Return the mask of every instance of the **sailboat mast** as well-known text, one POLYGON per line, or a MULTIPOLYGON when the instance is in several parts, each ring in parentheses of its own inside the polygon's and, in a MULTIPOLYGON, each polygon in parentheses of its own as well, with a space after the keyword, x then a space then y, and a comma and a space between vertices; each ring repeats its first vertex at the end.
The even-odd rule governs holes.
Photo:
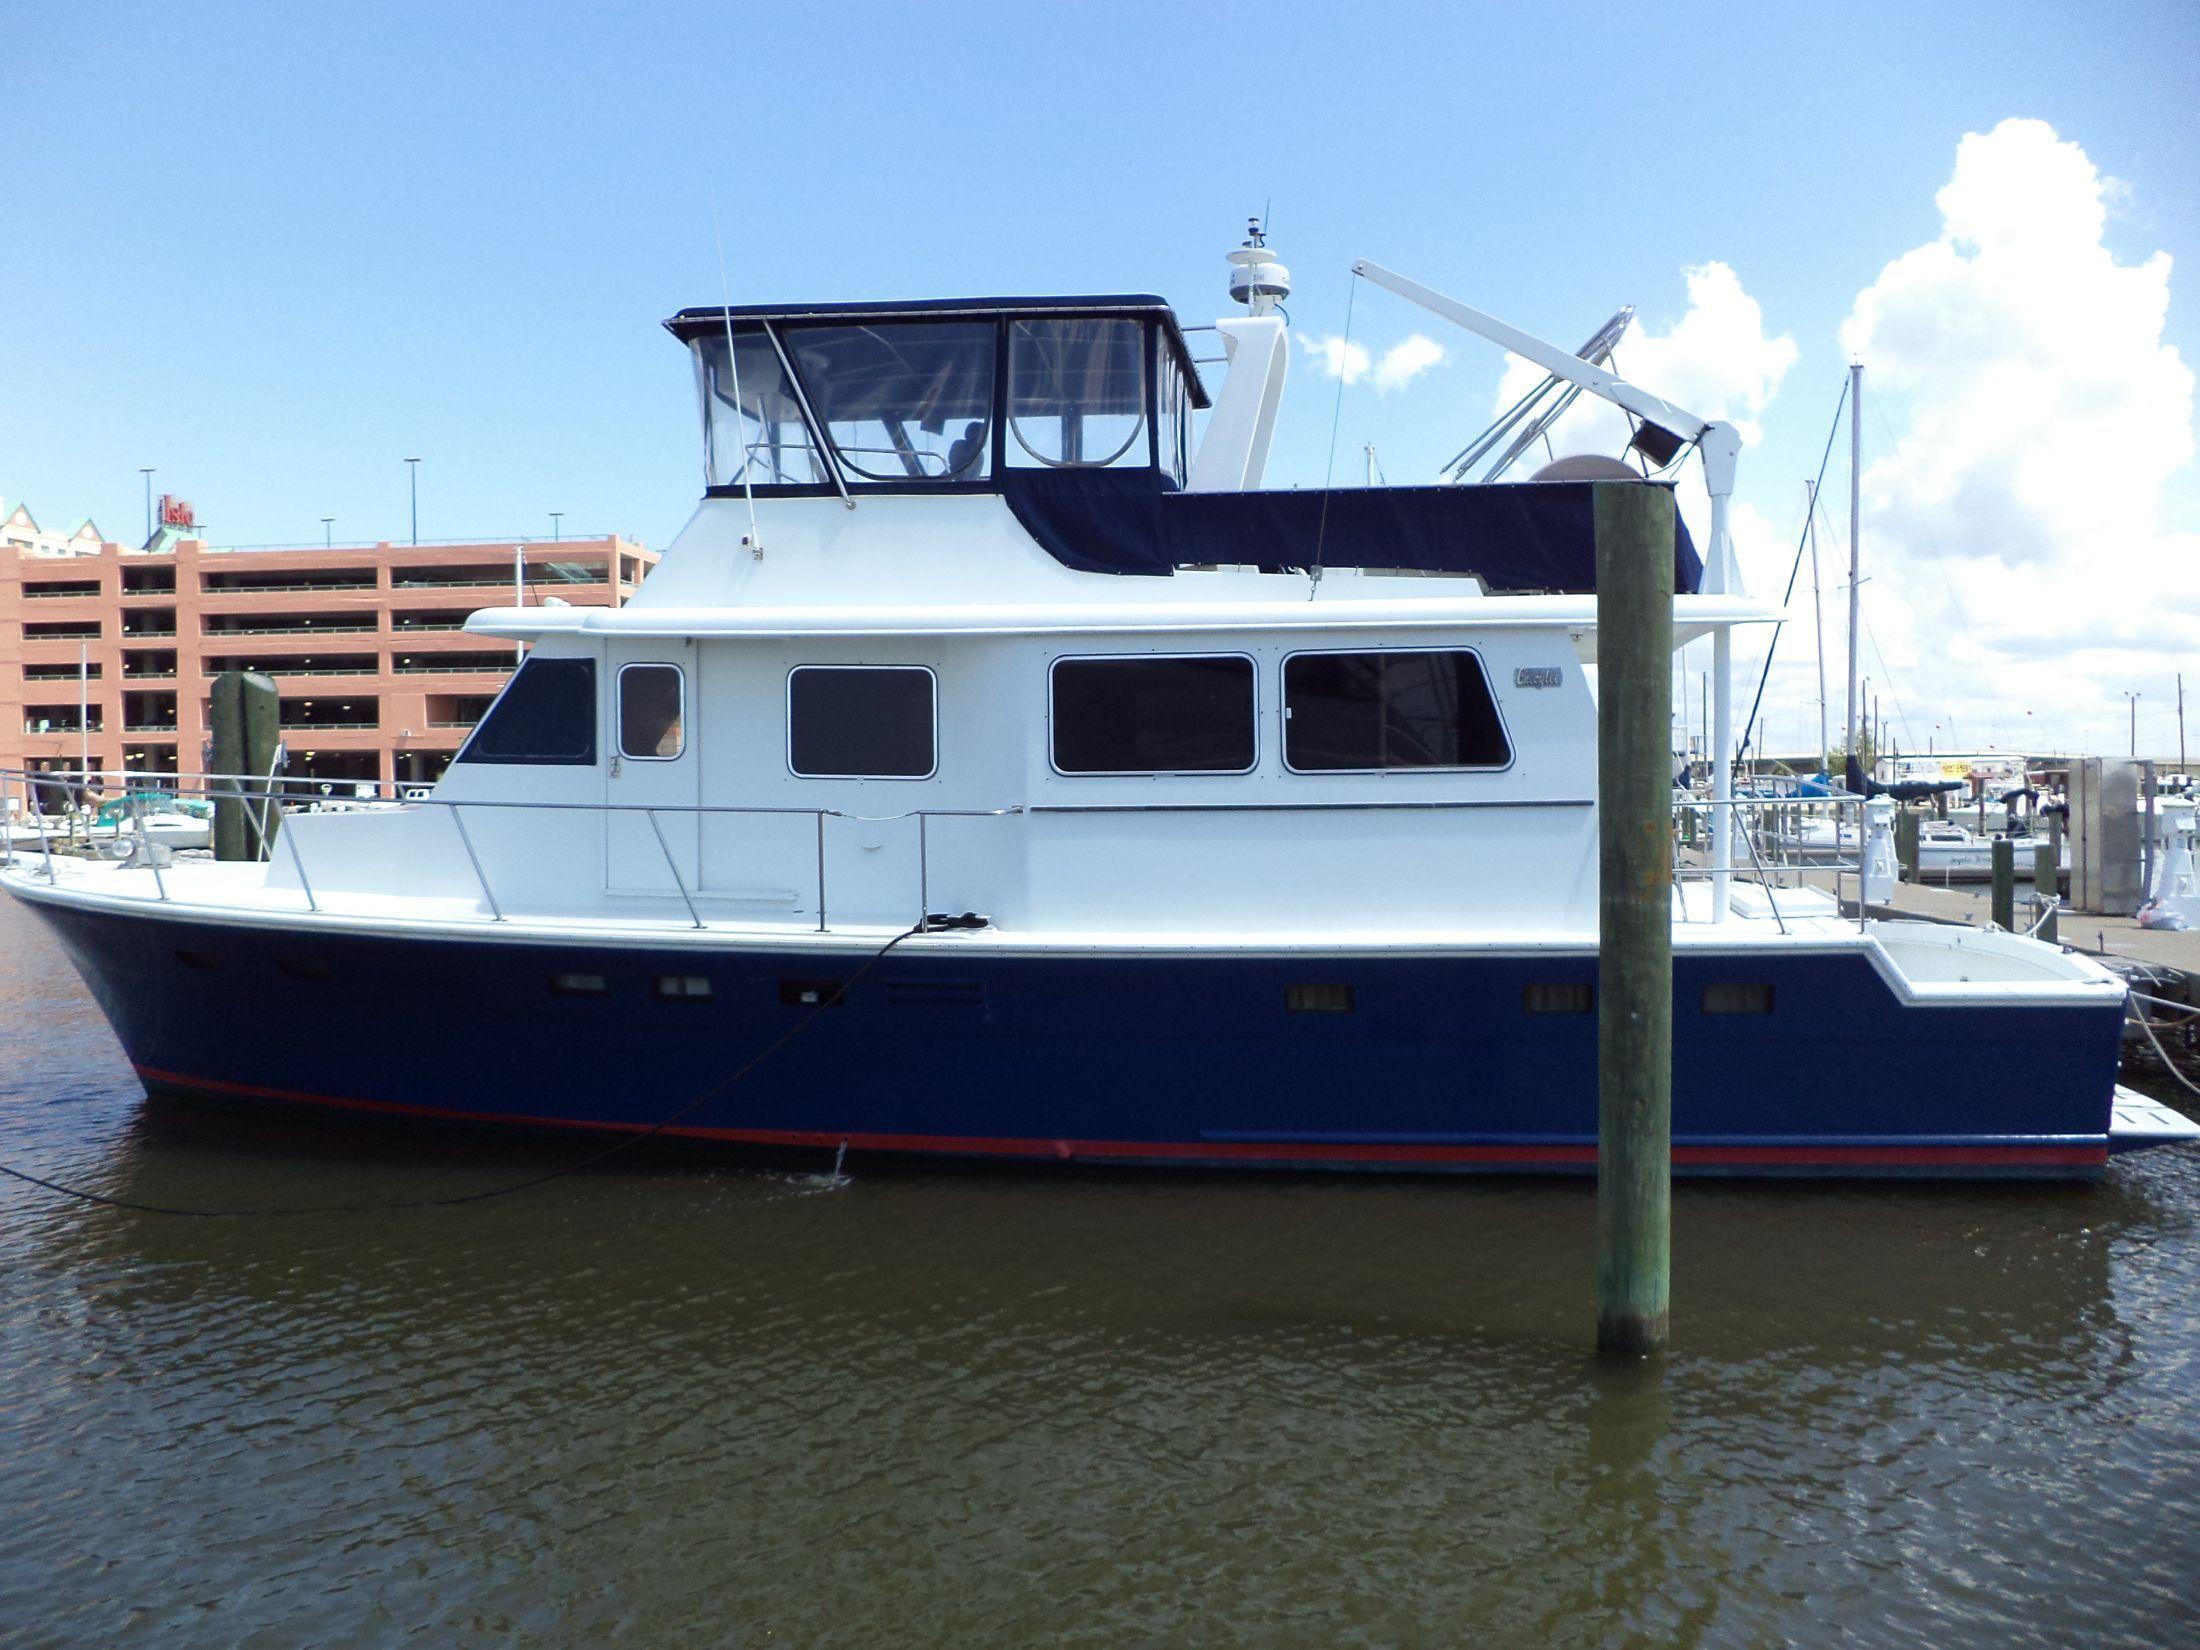
POLYGON ((1857 741, 1859 637, 1860 619, 1860 479, 1861 429, 1860 422, 1863 364, 1858 360, 1851 365, 1850 401, 1851 451, 1850 544, 1846 739, 1848 752, 1862 762, 1862 752, 1857 741))
POLYGON ((1828 718, 1824 654, 1822 589, 1816 539, 1816 480, 1806 479, 1808 510, 1807 537, 1813 574, 1814 646, 1818 684, 1818 751, 1821 761, 1829 761, 1828 718))

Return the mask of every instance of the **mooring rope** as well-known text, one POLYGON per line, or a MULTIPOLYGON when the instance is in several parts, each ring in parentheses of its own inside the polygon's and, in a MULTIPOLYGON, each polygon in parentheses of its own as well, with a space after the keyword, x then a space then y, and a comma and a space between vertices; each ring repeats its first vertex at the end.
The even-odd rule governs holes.
POLYGON ((708 1087, 694 1099, 645 1130, 625 1136, 612 1145, 568 1165, 506 1185, 446 1197, 329 1204, 228 1208, 195 1208, 148 1203, 105 1194, 47 1179, 0 1162, 0 1175, 82 1202, 136 1212, 191 1218, 238 1218, 378 1213, 465 1206, 504 1198, 577 1174, 664 1133, 709 1102, 723 1096, 797 1038, 903 941, 926 930, 922 921, 895 936, 868 957, 844 983, 821 995, 809 1013, 725 1078, 708 1087))
MULTIPOLYGON (((2158 1037, 2151 1021, 2142 1013, 2133 1013, 2128 1015, 2143 1031, 2165 1069, 2185 1088, 2196 1095, 2200 1095, 2200 1086, 2182 1072, 2172 1059, 2158 1037)), ((2164 1000, 2147 997, 2146 1001, 2160 1003, 2164 1000)), ((2143 997, 2140 993, 2133 992, 2129 995, 2134 998, 2143 997)))

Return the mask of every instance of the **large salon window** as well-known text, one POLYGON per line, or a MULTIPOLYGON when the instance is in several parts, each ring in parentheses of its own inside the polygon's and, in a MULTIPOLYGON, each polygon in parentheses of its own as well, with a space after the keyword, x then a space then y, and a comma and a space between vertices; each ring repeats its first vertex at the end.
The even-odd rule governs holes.
POLYGON ((596 695, 594 661, 531 656, 512 678, 457 757, 460 762, 520 764, 593 764, 596 759, 596 695))
POLYGON ((1288 768, 1310 772, 1507 766, 1512 756, 1479 660, 1470 652, 1448 650, 1303 654, 1287 659, 1284 670, 1285 757, 1288 768))
POLYGON ((929 777, 936 769, 933 673, 921 667, 811 667, 797 667, 789 676, 789 763, 799 776, 906 779, 929 777))
POLYGON ((1135 318, 1013 320, 1008 336, 1008 461, 1011 465, 1068 468, 1147 465, 1152 462, 1146 430, 1146 330, 1135 318))
POLYGON ((623 757, 645 760, 670 760, 680 757, 684 743, 683 674, 677 666, 662 664, 629 664, 619 672, 619 710, 620 750, 623 757))
POLYGON ((798 400, 771 338, 758 329, 736 332, 730 366, 724 334, 700 336, 693 345, 705 415, 706 485, 713 486, 818 485, 830 479, 812 440, 798 400))
POLYGON ((1140 774, 1248 771, 1255 765, 1257 743, 1253 662, 1241 656, 1064 659, 1056 662, 1052 674, 1052 742, 1054 767, 1066 774, 1140 774))
POLYGON ((997 333, 992 320, 788 327, 782 335, 818 418, 851 480, 901 483, 981 480, 990 474, 990 432, 997 333))

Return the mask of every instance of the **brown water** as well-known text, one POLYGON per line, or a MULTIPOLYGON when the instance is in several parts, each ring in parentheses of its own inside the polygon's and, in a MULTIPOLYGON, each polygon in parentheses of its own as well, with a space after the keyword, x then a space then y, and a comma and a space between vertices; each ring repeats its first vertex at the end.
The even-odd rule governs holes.
MULTIPOLYGON (((1586 1184, 891 1170, 858 1161, 845 1181, 722 1157, 616 1165, 468 1209, 281 1220, 189 1221, 63 1203, 19 1185, 0 1188, 0 1640, 9 1644, 472 1645, 2176 1645, 2200 1640, 2200 1153, 2123 1160, 2093 1188, 1683 1187, 1676 1193, 1675 1352, 1660 1371, 1601 1371, 1588 1356, 1593 1195, 1586 1184)), ((24 912, 0 901, 0 1160, 137 1199, 213 1204, 423 1196, 515 1178, 573 1149, 352 1135, 151 1113, 76 977, 24 912)))

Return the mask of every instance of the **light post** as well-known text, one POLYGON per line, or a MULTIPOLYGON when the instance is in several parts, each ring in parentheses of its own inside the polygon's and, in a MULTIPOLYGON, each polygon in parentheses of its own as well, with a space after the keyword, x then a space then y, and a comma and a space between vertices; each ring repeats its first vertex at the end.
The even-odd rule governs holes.
POLYGON ((2130 721, 2130 744, 2129 753, 2132 758, 2136 759, 2136 703, 2141 694, 2132 690, 2123 690, 2128 702, 2130 721))
POLYGON ((553 525, 553 541, 557 543, 561 538, 563 511, 551 511, 549 515, 553 525))
POLYGON ((324 527, 324 548, 332 548, 332 529, 333 517, 322 517, 320 519, 324 527))
POLYGON ((417 457, 405 459, 408 468, 411 510, 411 544, 417 548, 418 541, 417 488, 417 467, 420 461, 417 457))
POLYGON ((153 467, 140 467, 140 472, 144 479, 145 517, 145 543, 149 545, 153 535, 153 519, 151 479, 156 472, 153 467))

